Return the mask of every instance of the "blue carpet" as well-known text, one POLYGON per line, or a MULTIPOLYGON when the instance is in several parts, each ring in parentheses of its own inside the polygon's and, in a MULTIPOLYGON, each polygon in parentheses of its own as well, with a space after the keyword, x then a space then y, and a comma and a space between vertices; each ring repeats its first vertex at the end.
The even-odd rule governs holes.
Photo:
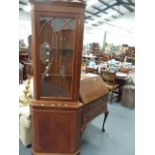
MULTIPOLYGON (((103 115, 99 116, 90 123, 89 123, 82 136, 81 143, 80 151, 81 151, 80 155, 134 155, 135 153, 135 110, 133 109, 131 110, 123 107, 119 104, 118 103, 114 103, 109 105, 108 104, 109 114, 105 126, 106 132, 102 134, 101 130, 103 119, 103 115)), ((20 141, 19 143, 19 155, 31 155, 31 147, 26 148, 20 141)))

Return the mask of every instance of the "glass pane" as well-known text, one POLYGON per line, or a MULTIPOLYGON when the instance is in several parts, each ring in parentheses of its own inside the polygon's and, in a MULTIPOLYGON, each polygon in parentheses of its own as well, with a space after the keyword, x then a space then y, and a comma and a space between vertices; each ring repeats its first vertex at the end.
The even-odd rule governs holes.
POLYGON ((49 17, 45 17, 41 16, 39 21, 40 23, 40 49, 39 53, 40 55, 40 64, 41 68, 40 72, 41 82, 41 96, 46 97, 51 97, 60 98, 71 97, 72 79, 72 73, 73 67, 72 62, 73 64, 74 39, 75 19, 71 18, 63 18, 49 17))

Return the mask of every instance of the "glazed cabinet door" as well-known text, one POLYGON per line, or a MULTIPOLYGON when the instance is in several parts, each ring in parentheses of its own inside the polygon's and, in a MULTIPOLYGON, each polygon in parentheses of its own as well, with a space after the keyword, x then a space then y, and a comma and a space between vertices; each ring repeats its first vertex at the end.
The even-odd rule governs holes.
POLYGON ((72 83, 76 80, 73 78, 77 76, 74 71, 74 67, 76 71, 76 64, 77 66, 75 59, 76 59, 75 48, 75 44, 77 21, 77 16, 73 14, 66 14, 62 16, 62 14, 57 13, 51 14, 51 13, 48 15, 40 12, 39 14, 38 12, 38 38, 37 42, 38 46, 38 50, 35 51, 37 56, 38 56, 37 61, 38 66, 39 64, 37 75, 39 83, 36 85, 39 86, 38 92, 40 98, 70 99, 70 101, 73 97, 73 93, 75 86, 72 83))

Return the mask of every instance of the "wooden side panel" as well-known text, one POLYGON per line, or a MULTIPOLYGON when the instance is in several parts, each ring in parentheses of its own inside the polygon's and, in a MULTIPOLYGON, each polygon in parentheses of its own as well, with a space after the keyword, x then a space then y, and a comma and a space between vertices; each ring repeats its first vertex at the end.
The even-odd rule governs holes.
POLYGON ((46 109, 35 109, 31 108, 32 118, 32 122, 33 126, 32 127, 32 132, 33 138, 32 147, 34 152, 47 153, 53 152, 58 153, 66 153, 70 154, 76 152, 79 148, 80 140, 81 114, 80 110, 75 111, 70 110, 64 111, 66 110, 46 109))

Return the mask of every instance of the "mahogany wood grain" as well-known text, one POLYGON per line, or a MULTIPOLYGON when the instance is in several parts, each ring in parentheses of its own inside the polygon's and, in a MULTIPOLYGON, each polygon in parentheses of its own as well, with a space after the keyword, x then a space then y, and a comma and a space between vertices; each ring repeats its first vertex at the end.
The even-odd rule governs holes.
POLYGON ((81 108, 76 108, 68 110, 57 108, 54 109, 51 107, 48 108, 43 106, 42 108, 34 106, 31 105, 31 111, 32 129, 32 147, 34 152, 51 153, 51 152, 71 154, 75 153, 79 148, 80 140, 80 136, 81 118, 81 112, 82 112, 81 108))

